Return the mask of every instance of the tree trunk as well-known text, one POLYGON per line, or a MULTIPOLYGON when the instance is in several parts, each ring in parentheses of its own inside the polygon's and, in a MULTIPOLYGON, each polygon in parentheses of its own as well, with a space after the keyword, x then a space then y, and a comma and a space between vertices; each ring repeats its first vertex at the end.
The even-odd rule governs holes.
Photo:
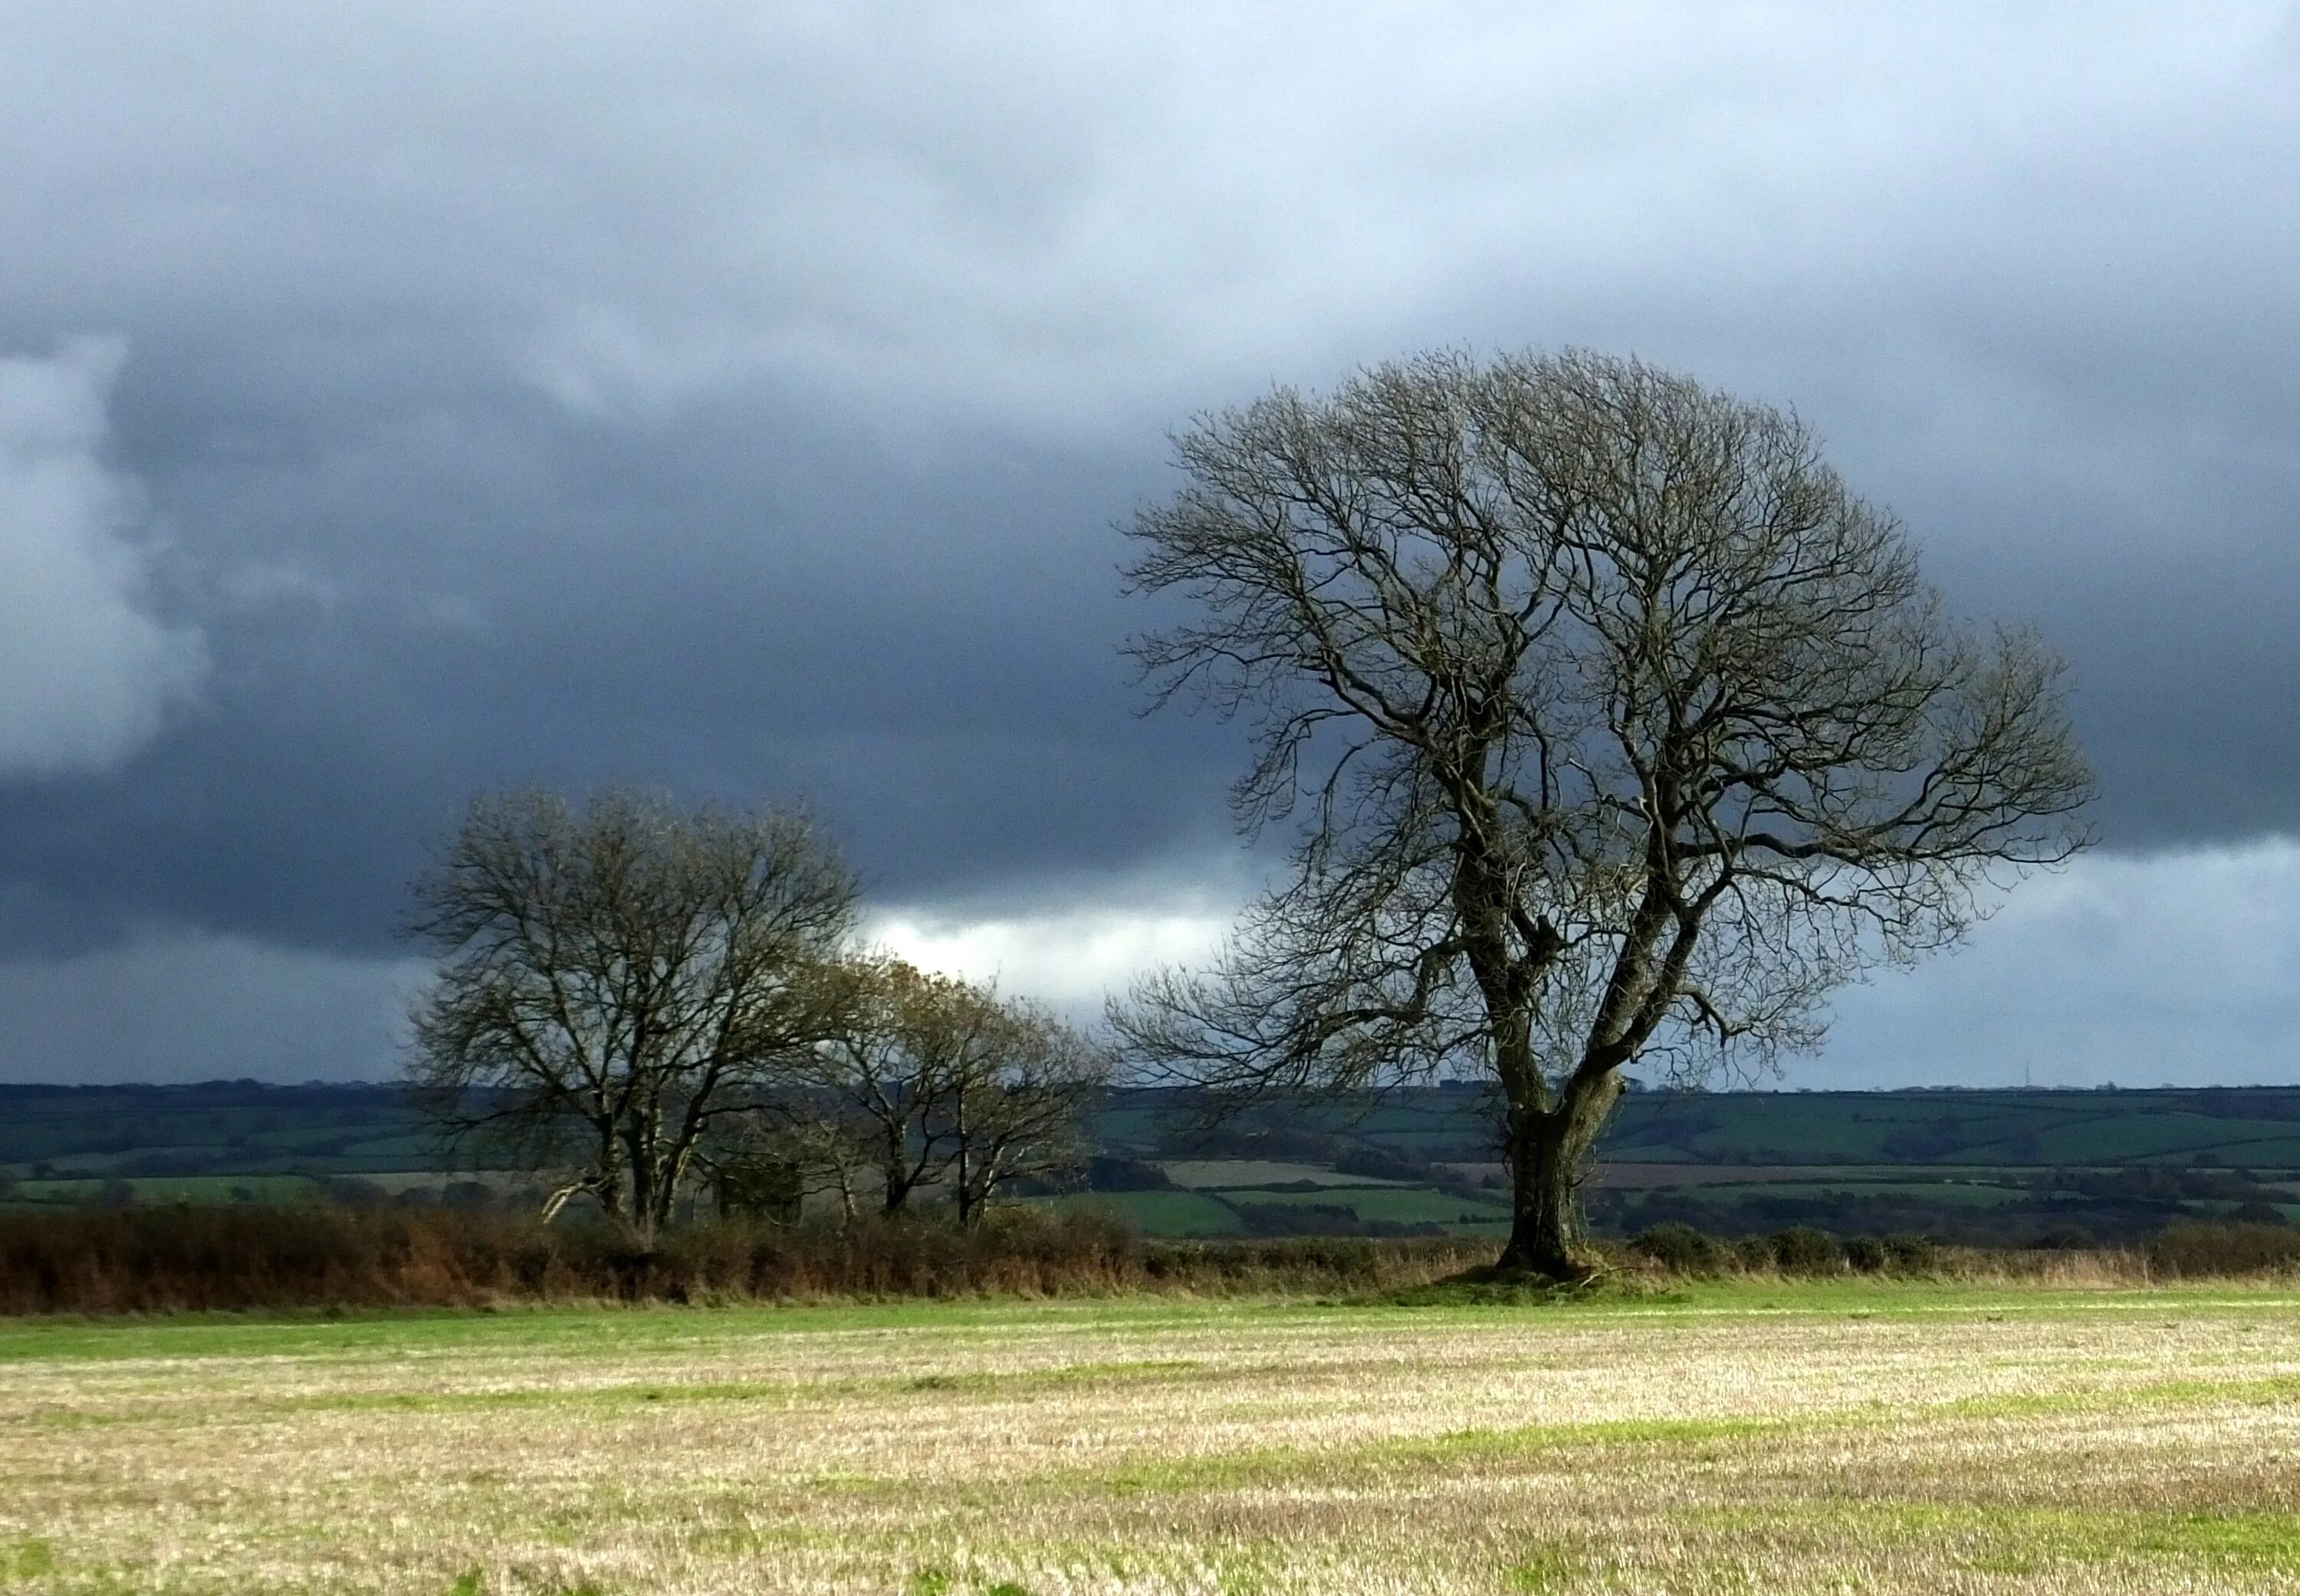
POLYGON ((1597 1271, 1600 1261, 1588 1243, 1578 1201, 1578 1186, 1589 1152, 1620 1093, 1618 1077, 1609 1071, 1594 1079, 1575 1078, 1552 1108, 1533 1103, 1512 1104, 1509 1118, 1509 1147, 1512 1199, 1512 1233, 1496 1265, 1500 1271, 1562 1281, 1585 1280, 1597 1271))
POLYGON ((908 1126, 903 1124, 883 1127, 881 1217, 890 1218, 904 1212, 912 1183, 904 1174, 908 1168, 908 1126))

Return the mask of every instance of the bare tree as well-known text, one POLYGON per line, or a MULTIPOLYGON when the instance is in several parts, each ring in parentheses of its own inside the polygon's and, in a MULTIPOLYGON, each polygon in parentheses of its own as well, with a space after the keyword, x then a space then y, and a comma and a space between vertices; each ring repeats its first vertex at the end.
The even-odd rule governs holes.
POLYGON ((755 1106, 781 1070, 812 1049, 833 1026, 841 985, 829 977, 854 923, 855 888, 848 870, 809 823, 789 813, 683 811, 659 796, 611 791, 579 809, 550 794, 521 793, 479 800, 416 886, 411 932, 440 956, 439 973, 416 1011, 412 1078, 457 1133, 501 1136, 538 1166, 569 1171, 547 1201, 546 1218, 576 1195, 588 1194, 643 1247, 652 1247, 696 1170, 698 1151, 715 1126, 755 1106))
MULTIPOLYGON (((882 1213, 904 1214, 921 1192, 946 1187, 962 1223, 973 1224, 1003 1185, 1021 1176, 1055 1174, 1076 1157, 1081 1118, 1109 1077, 1108 1058, 1044 1009, 962 979, 922 972, 899 960, 881 956, 849 961, 839 1034, 818 1047, 769 1111, 782 1145, 868 1150, 878 1172, 882 1213)), ((817 1155, 828 1170, 839 1160, 817 1155)))
POLYGON ((1084 1118, 1109 1085, 1113 1063, 1107 1053, 1039 1005, 1018 1000, 1001 1001, 986 988, 966 987, 954 993, 948 1008, 954 1046, 949 1089, 940 1112, 954 1146, 952 1185, 962 1225, 976 1225, 1003 1187, 1021 1177, 1055 1177, 1075 1168, 1082 1153, 1084 1118))
POLYGON ((1654 1055, 1679 1076, 1819 1041, 1828 993, 1879 960, 1907 961, 1955 939, 2025 869, 2064 861, 2085 840, 2074 817, 2091 783, 2062 711, 2061 664, 2028 632, 1980 636, 1947 619, 1896 520, 1851 494, 1796 420, 1638 362, 1574 353, 1479 361, 1446 353, 1370 370, 1324 399, 1280 389, 1244 410, 1204 418, 1177 441, 1187 487, 1137 518, 1133 587, 1195 600, 1197 617, 1131 645, 1165 702, 1182 692, 1254 724, 1255 758, 1232 794, 1246 831, 1299 820, 1293 865, 1206 971, 1152 976, 1112 1016, 1132 1057, 1174 1076, 1238 1093, 1329 1093, 1462 1073, 1498 1082, 1515 1217, 1502 1266, 1562 1278, 1587 1271, 1574 1187, 1631 1060, 1654 1055))
POLYGON ((853 1124, 835 1114, 788 1112, 790 1093, 786 1085, 773 1105, 731 1118, 698 1151, 697 1160, 721 1214, 762 1217, 788 1226, 802 1219, 812 1198, 835 1197, 844 1221, 852 1224, 875 1164, 875 1149, 853 1124))
POLYGON ((868 1149, 878 1175, 881 1212, 889 1216, 905 1212, 914 1193, 938 1183, 954 1158, 954 1147, 939 1111, 950 1090, 954 1043, 944 1012, 955 983, 918 970, 902 960, 882 955, 853 959, 841 972, 840 1019, 835 1031, 813 1050, 769 1111, 788 1127, 809 1127, 814 1138, 868 1149))

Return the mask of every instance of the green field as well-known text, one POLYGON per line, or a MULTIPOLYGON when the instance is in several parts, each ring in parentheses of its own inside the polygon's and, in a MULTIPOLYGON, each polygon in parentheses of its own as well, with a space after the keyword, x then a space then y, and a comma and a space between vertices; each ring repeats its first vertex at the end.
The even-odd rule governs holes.
POLYGON ((1362 1221, 1407 1224, 1434 1223, 1449 1227, 1506 1221, 1507 1208, 1495 1203, 1482 1203, 1432 1191, 1391 1187, 1329 1187, 1315 1193, 1274 1193, 1263 1191, 1233 1191, 1223 1193, 1233 1206, 1254 1206, 1345 1208, 1362 1221))
MULTIPOLYGON (((149 1202, 184 1202, 207 1204, 294 1201, 312 1196, 318 1187, 311 1177, 296 1175, 235 1175, 217 1176, 141 1177, 123 1182, 137 1201, 149 1202)), ((14 1192, 17 1201, 32 1203, 76 1204, 103 1199, 107 1183, 91 1177, 21 1181, 14 1192)))
POLYGON ((1144 1234, 1168 1237, 1199 1237, 1233 1234, 1243 1229, 1243 1220, 1236 1209, 1216 1197, 1196 1192, 1146 1191, 1099 1193, 1056 1201, 1062 1203, 1089 1206, 1116 1213, 1144 1234))
POLYGON ((1506 1226, 1506 1209, 1474 1203, 1445 1193, 1409 1187, 1364 1188, 1331 1186, 1314 1193, 1276 1193, 1259 1189, 1206 1191, 1096 1193, 1050 1200, 1055 1206, 1092 1208, 1115 1213, 1143 1235, 1167 1238, 1235 1237, 1259 1221, 1262 1234, 1283 1234, 1288 1227, 1282 1219, 1254 1214, 1255 1209, 1315 1218, 1342 1214, 1361 1226, 1433 1226, 1444 1234, 1480 1234, 1506 1226))
POLYGON ((2264 1592, 2300 1588, 2300 1297, 2270 1289, 2127 1292, 1769 1282, 1567 1306, 1415 1308, 1129 1300, 1098 1303, 917 1303, 862 1308, 546 1311, 271 1321, 230 1319, 0 1325, 0 1589, 160 1596, 386 1592, 426 1596, 874 1592, 961 1596, 1109 1592, 2264 1592))

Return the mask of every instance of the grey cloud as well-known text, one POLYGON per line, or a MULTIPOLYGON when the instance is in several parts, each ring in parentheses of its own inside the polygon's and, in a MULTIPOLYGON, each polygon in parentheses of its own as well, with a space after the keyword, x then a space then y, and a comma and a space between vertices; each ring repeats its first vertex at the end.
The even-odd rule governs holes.
POLYGON ((247 1077, 283 1080, 388 1078, 397 1068, 406 1002, 423 972, 412 963, 350 959, 266 946, 231 936, 149 936, 72 958, 0 961, 0 1001, 11 1020, 0 1041, 0 1081, 117 1080, 177 1082, 247 1077))
POLYGON ((2299 149, 2300 37, 2288 6, 1807 8, 1701 14, 1663 5, 1273 7, 426 5, 5 5, 0 140, 15 154, 0 203, 0 352, 45 355, 88 329, 126 337, 104 469, 141 482, 178 628, 197 627, 212 661, 197 708, 163 720, 125 767, 0 785, 0 953, 86 956, 157 927, 380 960, 421 844, 480 786, 646 778, 698 794, 806 796, 846 839, 885 902, 922 906, 1084 899, 1143 873, 1231 878, 1221 790, 1238 752, 1225 727, 1140 718, 1115 641, 1152 618, 1116 594, 1117 521, 1165 485, 1161 433, 1193 411, 1423 345, 1599 345, 1654 357, 1805 413, 1859 488, 1900 510, 1962 608, 2039 620, 2072 657, 2110 844, 2135 851, 2300 829, 2296 805, 2300 384, 2292 365, 2300 236, 2281 197, 2299 149))
POLYGON ((196 692, 206 664, 202 640, 196 632, 171 626, 152 612, 148 552, 131 536, 138 509, 134 485, 107 468, 102 454, 106 431, 104 399, 122 355, 116 343, 80 338, 47 358, 0 358, 0 779, 116 769, 153 736, 168 711, 196 692))
POLYGON ((2300 845, 2279 840, 2231 848, 2189 849, 2146 857, 2094 856, 2066 874, 2030 883, 1961 951, 1906 974, 1889 972, 1841 997, 1832 1036, 1821 1055, 1789 1065, 1790 1082, 1818 1086, 2006 1084, 2029 1079, 2039 1085, 2288 1084, 2300 1076, 2288 1018, 2300 993, 2300 845))

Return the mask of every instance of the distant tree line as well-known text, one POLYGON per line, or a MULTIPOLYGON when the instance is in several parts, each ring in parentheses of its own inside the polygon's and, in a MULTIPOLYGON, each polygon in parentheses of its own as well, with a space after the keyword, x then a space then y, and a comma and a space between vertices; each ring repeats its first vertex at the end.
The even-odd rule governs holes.
POLYGON ((928 973, 858 943, 856 879, 825 836, 805 818, 780 810, 683 810, 661 795, 612 790, 579 805, 545 792, 481 798, 417 884, 409 932, 438 958, 438 975, 417 1007, 410 1073, 422 1100, 457 1138, 483 1138, 525 1167, 554 1172, 546 1217, 583 1199, 646 1250, 680 1212, 707 1200, 722 1211, 793 1220, 815 1199, 852 1218, 863 1209, 897 1217, 937 1198, 970 1227, 1020 1180, 1056 1176, 1082 1157, 1080 1122, 1110 1079, 1106 1054, 1047 1010, 974 982, 928 973))

